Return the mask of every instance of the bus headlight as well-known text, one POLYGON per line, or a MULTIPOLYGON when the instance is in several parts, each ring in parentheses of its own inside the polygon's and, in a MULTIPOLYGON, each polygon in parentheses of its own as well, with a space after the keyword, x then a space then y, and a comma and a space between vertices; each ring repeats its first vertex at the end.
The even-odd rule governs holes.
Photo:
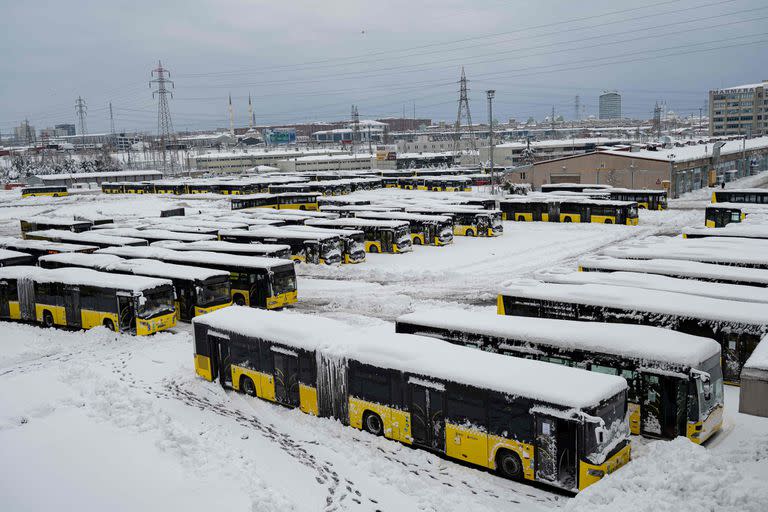
POLYGON ((587 472, 588 475, 598 478, 602 478, 605 474, 605 471, 598 469, 588 469, 587 472))

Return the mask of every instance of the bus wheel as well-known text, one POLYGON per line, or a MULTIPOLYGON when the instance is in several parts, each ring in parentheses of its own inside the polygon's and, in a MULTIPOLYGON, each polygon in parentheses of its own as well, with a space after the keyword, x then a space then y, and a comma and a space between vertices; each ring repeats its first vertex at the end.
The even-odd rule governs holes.
POLYGON ((525 221, 525 217, 521 215, 517 217, 517 221, 521 222, 525 221))
POLYGON ((370 411, 366 412, 363 418, 363 426, 364 430, 376 436, 380 436, 383 435, 383 423, 379 415, 370 411))
POLYGON ((244 306, 245 304, 245 300, 242 294, 236 294, 233 299, 234 303, 239 306, 244 306))
POLYGON ((565 217, 563 220, 563 222, 568 223, 572 222, 572 219, 569 217, 565 217))
POLYGON ((474 237, 475 235, 474 231, 470 229, 465 232, 465 236, 474 237))
POLYGON ((515 480, 520 480, 523 476, 523 467, 520 458, 516 453, 502 449, 497 453, 496 460, 496 466, 497 470, 503 477, 515 480))
POLYGON ((610 219, 605 219, 604 223, 607 224, 611 224, 614 222, 610 219))
POLYGON ((299 208, 299 210, 306 210, 306 207, 304 205, 300 205, 299 208))
POLYGON ((251 396, 256 396, 256 389, 252 379, 246 376, 242 376, 240 383, 240 389, 245 393, 251 396))
POLYGON ((104 319, 103 323, 104 327, 105 327, 111 331, 115 331, 115 329, 114 322, 110 319, 104 319))
POLYGON ((60 196, 59 195, 55 193, 54 193, 52 197, 56 198, 60 196))
POLYGON ((369 249, 369 252, 372 253, 378 253, 378 247, 375 245, 371 245, 369 249))
POLYGON ((50 311, 45 310, 43 314, 42 319, 43 325, 46 327, 52 327, 54 326, 54 322, 52 314, 51 315, 50 311))
POLYGON ((413 240, 413 245, 422 245, 422 242, 420 237, 414 237, 413 240))

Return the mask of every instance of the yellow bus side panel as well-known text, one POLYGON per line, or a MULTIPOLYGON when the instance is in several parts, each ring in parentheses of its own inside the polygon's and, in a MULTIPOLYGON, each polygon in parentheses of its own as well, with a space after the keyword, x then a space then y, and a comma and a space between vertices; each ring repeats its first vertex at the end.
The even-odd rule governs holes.
POLYGON ((376 252, 381 253, 382 251, 380 242, 366 241, 365 244, 365 251, 370 253, 372 247, 376 247, 376 252))
POLYGON ((631 445, 629 444, 612 457, 600 465, 593 465, 581 460, 579 466, 579 491, 600 480, 603 476, 593 475, 589 474, 589 470, 600 472, 604 475, 609 474, 618 469, 630 461, 631 457, 631 445))
POLYGON ((209 357, 196 354, 194 363, 195 367, 196 374, 205 379, 209 381, 213 381, 211 370, 211 365, 209 357))
MULTIPOLYGON (((242 391, 241 386, 241 377, 245 376, 251 379, 254 384, 257 396, 261 398, 265 398, 263 395, 263 382, 271 378, 267 374, 249 369, 234 364, 230 366, 232 377, 232 385, 235 390, 242 391)), ((271 398, 267 398, 270 400, 274 400, 274 393, 271 398)))
POLYGON ((497 314, 501 315, 505 315, 505 309, 503 300, 503 296, 501 294, 497 296, 497 314))
MULTIPOLYGON (((205 308, 204 307, 194 306, 194 312, 195 316, 198 316, 212 312, 232 305, 231 300, 230 302, 205 308)), ((177 309, 178 312, 178 306, 177 309)))
POLYGON ((266 298, 266 308, 269 309, 281 308, 290 304, 297 303, 297 291, 289 292, 266 298))
POLYGON ((272 375, 264 374, 260 374, 261 380, 258 397, 264 399, 275 402, 275 390, 274 379, 272 375))
POLYGON ((475 429, 463 427, 446 422, 445 427, 445 437, 446 454, 450 457, 477 465, 483 467, 489 467, 488 435, 475 429))
POLYGON ((421 245, 426 245, 426 242, 427 243, 423 234, 413 233, 411 233, 411 237, 413 245, 414 244, 416 244, 416 240, 420 241, 421 245))
POLYGON ((616 220, 615 216, 608 216, 592 215, 590 221, 593 223, 606 223, 607 220, 611 224, 615 224, 616 220))
POLYGON ((626 220, 626 225, 631 225, 635 226, 638 225, 639 221, 639 218, 631 218, 626 220))
POLYGON ((317 392, 316 388, 301 384, 299 385, 300 405, 300 410, 307 414, 317 416, 318 414, 317 392))
POLYGON ((250 295, 248 290, 245 290, 232 288, 231 291, 231 295, 234 303, 234 299, 235 295, 239 294, 243 296, 245 302, 244 306, 250 306, 250 295))
POLYGON ((640 419, 641 407, 639 404, 628 402, 628 413, 630 429, 631 434, 638 435, 640 434, 640 419))
POLYGON ((496 457, 499 449, 506 449, 515 453, 519 456, 523 466, 523 474, 525 479, 534 480, 534 447, 533 445, 509 439, 503 437, 490 435, 488 438, 487 467, 491 469, 496 469, 496 457))
POLYGON ((549 222, 549 214, 547 213, 542 213, 542 221, 545 222, 549 222))
POLYGON ((573 222, 577 223, 581 222, 581 216, 578 214, 565 214, 561 213, 560 216, 560 222, 565 222, 564 218, 570 218, 571 222, 573 222))
POLYGON ((363 429, 363 416, 368 411, 376 413, 382 420, 385 437, 408 444, 412 444, 411 429, 411 419, 409 413, 393 408, 371 402, 366 401, 350 396, 349 399, 349 418, 350 426, 359 429, 363 429))
POLYGON ((18 301, 8 301, 9 313, 9 318, 15 320, 20 320, 21 318, 20 305, 18 301))
POLYGON ((81 311, 81 324, 83 329, 88 329, 103 325, 105 320, 107 319, 111 320, 115 329, 119 329, 118 315, 115 313, 102 312, 83 309, 81 311))
POLYGON ((41 323, 43 322, 43 315, 46 310, 50 312, 53 318, 53 324, 58 325, 66 326, 66 312, 64 306, 56 306, 41 304, 35 304, 36 320, 41 323))
POLYGON ((705 227, 711 228, 715 228, 715 222, 711 220, 706 220, 705 223, 705 227))
POLYGON ((529 222, 533 221, 533 214, 527 212, 523 213, 517 212, 519 213, 514 214, 514 219, 510 219, 512 220, 519 221, 525 221, 529 222))
POLYGON ((711 199, 711 203, 716 203, 717 201, 716 197, 716 193, 714 192, 713 191, 711 199))

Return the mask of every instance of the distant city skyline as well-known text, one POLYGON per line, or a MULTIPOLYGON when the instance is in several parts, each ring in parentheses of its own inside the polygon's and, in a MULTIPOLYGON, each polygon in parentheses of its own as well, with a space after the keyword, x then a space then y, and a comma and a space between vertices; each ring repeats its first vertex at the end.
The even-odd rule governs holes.
POLYGON ((762 81, 768 67, 767 4, 755 0, 697 1, 685 0, 615 2, 596 0, 585 7, 562 0, 552 0, 545 11, 538 5, 491 0, 469 3, 452 0, 411 3, 400 0, 385 3, 337 1, 258 5, 240 0, 217 2, 191 0, 183 8, 139 0, 117 12, 114 6, 75 1, 62 4, 41 5, 15 2, 4 7, 7 18, 15 20, 5 28, 4 58, 0 63, 0 130, 5 137, 25 119, 38 129, 76 122, 74 104, 79 95, 87 102, 89 132, 109 132, 108 101, 113 103, 116 130, 156 132, 157 105, 148 86, 150 70, 162 59, 176 85, 170 105, 175 130, 199 130, 228 126, 228 95, 232 96, 236 127, 248 125, 248 97, 250 93, 257 125, 345 119, 355 103, 362 119, 408 116, 424 117, 452 122, 456 115, 460 66, 466 68, 473 121, 486 122, 484 89, 496 89, 495 118, 543 119, 553 110, 566 119, 574 119, 574 98, 577 94, 588 115, 598 115, 598 96, 607 89, 621 93, 623 117, 650 119, 657 100, 682 116, 699 114, 710 89, 762 81))

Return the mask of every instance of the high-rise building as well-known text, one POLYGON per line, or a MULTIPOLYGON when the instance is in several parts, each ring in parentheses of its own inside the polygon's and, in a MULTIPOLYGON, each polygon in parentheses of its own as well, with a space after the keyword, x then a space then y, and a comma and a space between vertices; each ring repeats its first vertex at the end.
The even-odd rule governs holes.
POLYGON ((34 142, 36 138, 36 132, 34 126, 29 124, 28 120, 26 120, 22 122, 21 121, 20 125, 14 128, 14 133, 17 143, 28 144, 34 142))
POLYGON ((768 79, 761 82, 714 90, 709 91, 709 134, 713 136, 734 135, 755 136, 768 134, 768 79))
POLYGON ((599 97, 599 119, 621 119, 622 115, 621 110, 621 95, 615 91, 606 91, 601 95, 599 97))
POLYGON ((59 124, 55 125, 55 132, 56 136, 67 136, 76 135, 76 128, 74 124, 68 124, 59 124))

